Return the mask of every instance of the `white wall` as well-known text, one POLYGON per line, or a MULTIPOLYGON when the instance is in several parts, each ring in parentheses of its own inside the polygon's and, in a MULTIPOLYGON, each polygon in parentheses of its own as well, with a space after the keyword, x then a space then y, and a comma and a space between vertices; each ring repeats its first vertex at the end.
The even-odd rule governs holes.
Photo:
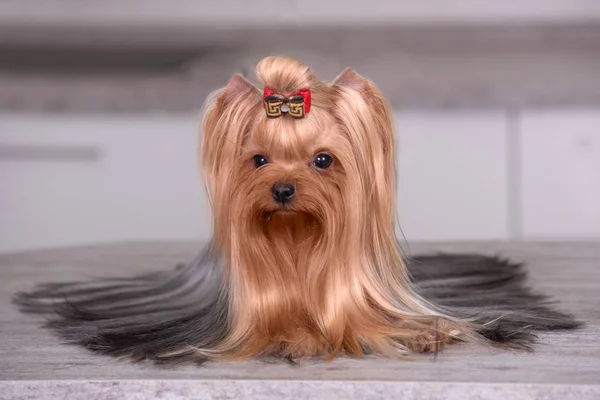
POLYGON ((523 114, 521 121, 520 156, 521 170, 522 234, 528 238, 540 238, 565 237, 581 239, 600 239, 600 110, 587 110, 545 111, 533 111, 523 114))
MULTIPOLYGON (((0 114, 0 252, 111 241, 143 239, 204 239, 211 234, 209 207, 198 177, 196 162, 196 134, 198 119, 195 115, 92 116, 22 115, 0 114)), ((398 218, 407 240, 566 239, 600 239, 600 110, 527 110, 512 118, 505 112, 401 112, 397 114, 399 157, 398 218)))

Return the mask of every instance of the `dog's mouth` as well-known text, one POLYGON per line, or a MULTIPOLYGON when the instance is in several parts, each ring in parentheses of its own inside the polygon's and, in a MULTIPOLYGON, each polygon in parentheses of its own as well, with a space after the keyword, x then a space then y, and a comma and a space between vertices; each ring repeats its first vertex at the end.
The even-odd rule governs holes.
POLYGON ((281 207, 276 209, 270 210, 266 210, 261 213, 261 220, 269 222, 270 221, 271 221, 274 216, 287 216, 294 215, 298 213, 297 211, 292 209, 289 207, 281 207))
POLYGON ((323 226, 320 220, 314 215, 306 211, 290 208, 265 211, 256 216, 260 220, 255 220, 255 228, 267 238, 274 243, 286 243, 292 253, 299 246, 304 246, 323 236, 323 226))
POLYGON ((262 227, 261 229, 268 235, 281 236, 282 234, 285 236, 290 234, 296 243, 300 243, 307 238, 318 236, 322 229, 322 225, 318 219, 312 214, 305 211, 288 208, 267 211, 263 211, 260 215, 260 220, 256 222, 262 227))

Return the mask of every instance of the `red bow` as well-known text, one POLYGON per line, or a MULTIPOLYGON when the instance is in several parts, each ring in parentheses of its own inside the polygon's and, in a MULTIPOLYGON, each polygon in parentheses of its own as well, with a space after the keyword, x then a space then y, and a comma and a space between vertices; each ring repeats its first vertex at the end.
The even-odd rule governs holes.
POLYGON ((271 89, 264 87, 263 103, 268 117, 275 118, 280 116, 284 113, 287 113, 293 117, 300 118, 309 113, 311 105, 311 93, 309 88, 303 89, 284 95, 279 94, 271 89))

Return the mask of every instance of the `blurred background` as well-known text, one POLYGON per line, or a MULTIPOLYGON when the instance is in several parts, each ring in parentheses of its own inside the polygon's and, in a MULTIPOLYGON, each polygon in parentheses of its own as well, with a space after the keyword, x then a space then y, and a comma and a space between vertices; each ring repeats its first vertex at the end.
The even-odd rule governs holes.
POLYGON ((390 99, 395 111, 399 150, 398 210, 402 230, 408 241, 503 240, 600 240, 600 0, 421 0, 320 1, 226 0, 101 0, 0 1, 0 252, 139 239, 198 240, 208 238, 211 228, 210 212, 197 171, 196 154, 199 111, 208 93, 224 85, 232 73, 252 74, 253 65, 265 55, 279 54, 294 55, 309 64, 322 79, 331 80, 348 65, 376 83, 390 99))

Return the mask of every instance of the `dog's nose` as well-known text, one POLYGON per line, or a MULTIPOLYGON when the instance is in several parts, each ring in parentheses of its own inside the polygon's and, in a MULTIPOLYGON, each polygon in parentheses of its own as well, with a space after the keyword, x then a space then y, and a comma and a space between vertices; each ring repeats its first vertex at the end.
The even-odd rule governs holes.
POLYGON ((291 201, 295 194, 295 189, 293 185, 289 184, 285 184, 277 183, 272 188, 272 196, 275 201, 279 203, 283 204, 287 203, 291 201))

